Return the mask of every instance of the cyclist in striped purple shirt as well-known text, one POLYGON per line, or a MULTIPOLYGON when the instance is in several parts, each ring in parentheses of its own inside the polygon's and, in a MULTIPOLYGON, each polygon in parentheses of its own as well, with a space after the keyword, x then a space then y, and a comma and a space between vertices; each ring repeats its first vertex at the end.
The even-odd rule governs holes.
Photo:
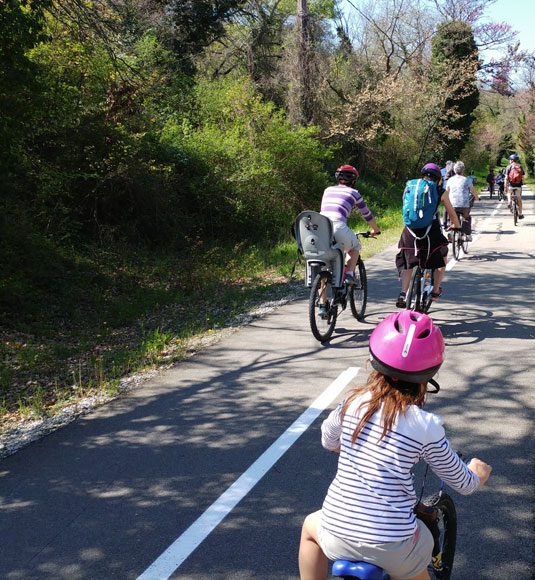
POLYGON ((379 235, 380 231, 371 212, 358 191, 353 187, 359 174, 355 167, 348 165, 343 165, 336 170, 335 175, 338 185, 327 187, 323 194, 320 213, 330 219, 333 223, 333 231, 336 242, 341 243, 349 256, 346 266, 345 283, 354 284, 355 280, 354 272, 359 256, 361 245, 357 236, 347 225, 347 219, 355 206, 359 209, 365 220, 370 224, 374 235, 379 235))
POLYGON ((417 501, 410 470, 422 458, 440 478, 461 494, 472 494, 487 481, 492 468, 481 460, 473 458, 467 466, 451 448, 445 435, 442 418, 423 410, 429 381, 439 388, 433 378, 443 362, 444 343, 441 332, 427 315, 406 310, 386 317, 376 328, 369 339, 370 358, 373 368, 366 385, 352 390, 349 395, 328 417, 322 425, 322 444, 326 449, 340 453, 336 476, 330 486, 321 510, 307 516, 303 525, 299 555, 300 580, 320 580, 326 578, 328 561, 340 559, 369 562, 381 567, 395 580, 429 580, 427 566, 431 560, 433 541, 431 533, 422 521, 416 518, 413 509, 417 501))

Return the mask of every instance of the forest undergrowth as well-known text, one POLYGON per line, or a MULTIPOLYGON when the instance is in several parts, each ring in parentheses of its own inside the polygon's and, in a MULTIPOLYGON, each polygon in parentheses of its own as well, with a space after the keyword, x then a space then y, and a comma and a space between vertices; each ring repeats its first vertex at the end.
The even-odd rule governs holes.
MULTIPOLYGON (((287 300, 308 296, 303 281, 304 268, 302 263, 296 263, 295 274, 291 275, 297 255, 295 242, 287 242, 270 249, 251 246, 192 248, 186 259, 165 252, 153 253, 122 249, 121 254, 100 250, 85 256, 63 256, 69 265, 58 279, 61 288, 51 283, 42 293, 25 296, 35 303, 10 324, 4 320, 0 330, 0 354, 3 364, 0 373, 0 435, 5 437, 25 423, 52 417, 90 396, 106 401, 121 393, 125 378, 135 374, 168 367, 190 356, 217 338, 221 331, 247 323, 255 309, 264 304, 278 305, 287 300)), ((365 242, 364 257, 369 257, 394 241, 399 232, 399 225, 388 225, 380 239, 365 242)))

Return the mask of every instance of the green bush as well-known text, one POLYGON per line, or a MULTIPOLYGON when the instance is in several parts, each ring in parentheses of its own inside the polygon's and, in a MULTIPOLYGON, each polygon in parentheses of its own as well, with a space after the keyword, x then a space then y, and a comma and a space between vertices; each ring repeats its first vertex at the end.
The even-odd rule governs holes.
POLYGON ((246 79, 232 80, 226 79, 219 82, 200 80, 196 88, 197 110, 179 125, 176 121, 169 121, 163 131, 162 140, 168 146, 173 146, 182 151, 196 169, 190 184, 191 198, 183 200, 188 214, 196 214, 200 232, 214 237, 239 240, 278 239, 285 237, 294 214, 306 207, 317 207, 327 179, 323 166, 333 153, 318 142, 318 128, 294 128, 273 104, 264 102, 246 79))

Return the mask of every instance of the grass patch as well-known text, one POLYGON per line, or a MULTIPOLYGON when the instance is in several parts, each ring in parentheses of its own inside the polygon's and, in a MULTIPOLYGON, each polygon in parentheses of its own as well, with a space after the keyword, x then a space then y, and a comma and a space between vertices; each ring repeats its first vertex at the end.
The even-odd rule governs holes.
MULTIPOLYGON (((133 373, 180 361, 193 349, 200 339, 214 333, 262 302, 282 298, 295 290, 307 293, 302 282, 304 267, 298 265, 291 285, 289 279, 296 256, 296 245, 292 240, 271 248, 239 244, 229 247, 193 243, 186 253, 151 252, 137 248, 121 248, 114 251, 91 248, 82 253, 55 249, 45 256, 42 245, 38 257, 39 261, 48 260, 55 265, 48 270, 42 266, 35 271, 31 260, 26 260, 26 278, 14 269, 11 281, 20 291, 16 301, 0 303, 0 421, 4 432, 21 420, 47 417, 90 394, 115 395, 122 379, 133 373)), ((399 213, 386 211, 378 220, 383 233, 377 240, 363 242, 363 257, 367 258, 396 240, 401 229, 399 213)), ((355 220, 351 227, 361 230, 369 229, 364 221, 355 220)))

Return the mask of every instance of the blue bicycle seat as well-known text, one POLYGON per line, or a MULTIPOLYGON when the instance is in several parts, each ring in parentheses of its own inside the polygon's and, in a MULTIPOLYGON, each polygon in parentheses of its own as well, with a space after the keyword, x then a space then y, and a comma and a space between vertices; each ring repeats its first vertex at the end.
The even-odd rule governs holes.
POLYGON ((346 560, 336 560, 332 567, 332 576, 349 577, 353 577, 360 580, 389 580, 389 576, 379 567, 373 564, 360 561, 361 562, 354 562, 346 560))

